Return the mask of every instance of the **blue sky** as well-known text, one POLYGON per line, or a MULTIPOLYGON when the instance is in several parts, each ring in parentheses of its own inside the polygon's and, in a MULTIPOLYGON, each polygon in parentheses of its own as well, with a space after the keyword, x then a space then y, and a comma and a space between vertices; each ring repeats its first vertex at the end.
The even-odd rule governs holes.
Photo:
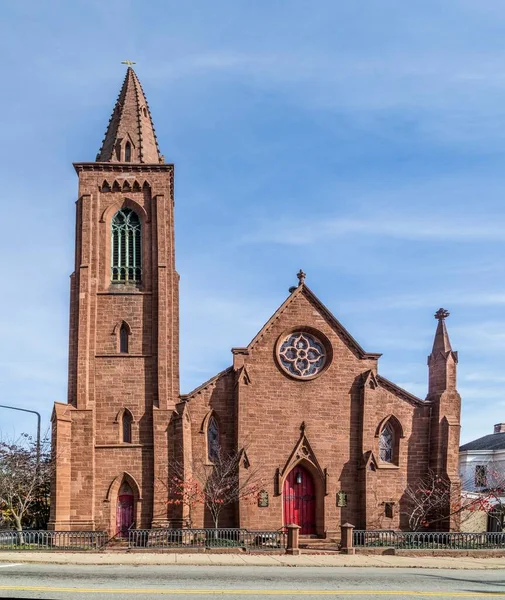
MULTIPOLYGON (((491 432, 493 424, 505 420, 503 351, 505 346, 505 8, 501 0, 451 1, 232 0, 58 1, 3 2, 0 35, 3 76, 0 96, 3 234, 0 238, 2 285, 0 319, 0 402, 40 410, 47 427, 53 400, 66 401, 69 276, 73 267, 74 220, 77 180, 71 162, 94 160, 125 73, 121 60, 134 60, 151 108, 162 153, 176 165, 177 266, 181 276, 182 392, 186 392, 231 363, 230 347, 246 345, 285 298, 299 268, 305 269, 309 286, 368 352, 381 352, 380 373, 423 398, 426 394, 428 357, 436 324, 433 314, 441 305, 452 313, 447 323, 453 345, 460 353, 459 388, 463 398, 462 441, 491 432)), ((9 436, 34 429, 35 418, 4 410, 0 415, 0 431, 9 436)))

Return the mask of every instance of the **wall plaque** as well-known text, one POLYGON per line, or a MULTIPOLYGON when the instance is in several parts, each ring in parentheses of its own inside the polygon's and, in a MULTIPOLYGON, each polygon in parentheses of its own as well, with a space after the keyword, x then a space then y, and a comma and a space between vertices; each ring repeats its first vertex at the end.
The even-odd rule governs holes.
POLYGON ((346 493, 342 491, 338 491, 336 497, 336 506, 339 507, 346 507, 347 505, 347 493, 346 493))
POLYGON ((259 492, 258 497, 258 507, 268 507, 269 505, 269 496, 267 491, 263 490, 259 492))

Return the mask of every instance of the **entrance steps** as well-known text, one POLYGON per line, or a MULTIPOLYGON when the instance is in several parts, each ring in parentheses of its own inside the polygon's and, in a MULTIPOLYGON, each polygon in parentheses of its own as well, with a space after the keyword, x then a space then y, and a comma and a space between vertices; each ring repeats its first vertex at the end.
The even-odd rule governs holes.
POLYGON ((124 552, 129 550, 129 543, 127 538, 114 537, 107 542, 106 549, 109 552, 124 552))
POLYGON ((299 536, 299 547, 302 553, 334 553, 339 551, 337 543, 328 539, 320 538, 316 536, 307 535, 309 536, 299 536))

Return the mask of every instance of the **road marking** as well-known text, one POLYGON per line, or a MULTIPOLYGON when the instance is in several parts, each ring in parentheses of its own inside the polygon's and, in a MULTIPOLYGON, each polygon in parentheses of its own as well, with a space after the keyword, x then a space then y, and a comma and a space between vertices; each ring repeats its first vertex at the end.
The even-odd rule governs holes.
POLYGON ((282 595, 303 596, 307 595, 330 596, 357 596, 388 595, 392 596, 439 597, 504 597, 505 592, 442 592, 387 590, 277 590, 249 589, 243 590, 221 589, 170 589, 148 588, 137 589, 127 588, 91 588, 57 587, 25 586, 0 586, 0 590, 11 591, 60 592, 107 594, 125 594, 178 595, 251 595, 282 595))
POLYGON ((23 564, 21 563, 15 563, 11 564, 0 564, 0 568, 4 568, 11 567, 21 566, 23 564))

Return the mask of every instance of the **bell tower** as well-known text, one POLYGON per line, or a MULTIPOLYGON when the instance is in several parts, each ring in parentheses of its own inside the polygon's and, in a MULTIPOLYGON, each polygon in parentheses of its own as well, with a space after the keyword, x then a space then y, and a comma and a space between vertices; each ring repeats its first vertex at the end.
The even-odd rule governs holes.
POLYGON ((53 447, 56 469, 52 487, 50 529, 103 529, 114 535, 130 520, 137 528, 166 523, 166 499, 154 484, 157 473, 166 468, 170 444, 169 422, 179 396, 179 326, 178 275, 175 269, 174 232, 174 166, 165 162, 159 150, 149 107, 136 72, 128 65, 126 76, 95 162, 74 163, 79 180, 76 220, 75 269, 70 279, 70 315, 68 404, 56 403, 53 413, 53 447))

